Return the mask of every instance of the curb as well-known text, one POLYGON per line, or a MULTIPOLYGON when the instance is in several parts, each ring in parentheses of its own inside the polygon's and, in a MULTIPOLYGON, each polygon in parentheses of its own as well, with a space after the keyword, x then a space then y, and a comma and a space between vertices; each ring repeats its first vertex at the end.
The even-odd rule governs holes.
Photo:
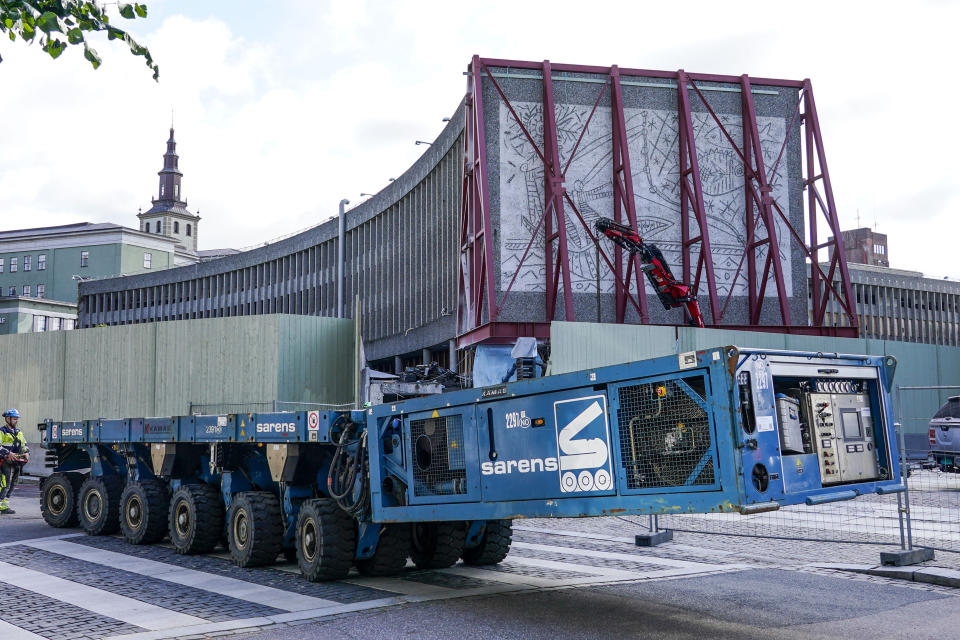
POLYGON ((960 588, 960 571, 939 567, 922 567, 918 568, 864 565, 818 563, 809 566, 821 568, 850 572, 889 578, 956 588, 960 588))

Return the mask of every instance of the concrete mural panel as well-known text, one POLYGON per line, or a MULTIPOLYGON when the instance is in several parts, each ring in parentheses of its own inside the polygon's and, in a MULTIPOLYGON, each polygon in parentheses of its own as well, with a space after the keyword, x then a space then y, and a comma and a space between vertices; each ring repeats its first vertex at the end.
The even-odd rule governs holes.
MULTIPOLYGON (((545 264, 543 250, 544 175, 542 163, 508 106, 499 103, 499 162, 501 291, 510 287, 517 292, 545 292, 545 264)), ((678 121, 676 109, 624 108, 639 231, 646 241, 657 244, 676 274, 680 278, 681 250, 678 121)), ((747 271, 743 258, 746 241, 744 170, 742 161, 709 112, 693 112, 693 124, 719 294, 746 295, 747 271)), ((566 168, 564 186, 586 223, 591 226, 597 218, 614 216, 611 117, 610 107, 598 107, 591 120, 591 105, 559 104, 555 107, 561 168, 566 168)), ((787 178, 790 174, 788 153, 777 162, 786 137, 787 121, 782 117, 759 116, 757 120, 766 169, 773 189, 772 196, 789 219, 791 215, 787 178)), ((597 293, 597 249, 568 203, 564 203, 573 293, 597 293)), ((512 108, 538 145, 542 144, 542 102, 512 102, 512 108)), ((777 219, 780 258, 789 295, 794 293, 788 225, 777 219)), ((717 114, 722 124, 738 146, 742 146, 742 127, 740 115, 717 114)), ((602 258, 599 279, 602 294, 614 291, 613 275, 602 258)), ((755 229, 756 239, 766 238, 765 229, 760 225, 755 229)), ((699 235, 695 220, 691 217, 690 237, 699 235)), ((612 257, 612 245, 601 239, 603 250, 612 257)), ((776 288, 768 285, 766 296, 776 297, 776 288)), ((762 265, 766 257, 764 249, 757 261, 762 265)), ((690 264, 696 265, 696 251, 692 252, 690 264)))

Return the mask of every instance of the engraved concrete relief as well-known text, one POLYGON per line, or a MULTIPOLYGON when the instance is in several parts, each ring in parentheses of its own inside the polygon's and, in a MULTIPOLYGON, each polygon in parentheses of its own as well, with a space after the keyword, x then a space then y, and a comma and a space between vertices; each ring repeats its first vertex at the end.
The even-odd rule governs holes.
MULTIPOLYGON (((624 109, 639 230, 644 239, 659 246, 677 277, 682 277, 680 254, 681 244, 678 121, 675 111, 654 109, 624 109)), ((536 229, 537 235, 513 287, 513 291, 545 291, 545 264, 543 250, 543 170, 541 161, 506 106, 500 104, 500 206, 501 291, 507 288, 536 229)), ((693 112, 694 130, 719 295, 725 296, 733 286, 734 295, 747 295, 746 261, 734 281, 746 242, 745 203, 742 162, 710 114, 693 112)), ((564 187, 589 226, 599 217, 613 217, 610 108, 598 108, 571 162, 569 158, 588 118, 589 106, 564 104, 556 106, 560 166, 566 169, 564 187)), ((573 292, 597 291, 596 248, 568 203, 564 203, 573 292)), ((758 116, 758 126, 768 177, 783 145, 787 122, 782 118, 758 116)), ((537 144, 542 146, 542 104, 521 101, 512 105, 537 144)), ((770 179, 774 198, 786 216, 790 217, 787 182, 789 170, 785 156, 770 179)), ((792 297, 791 253, 787 225, 778 219, 777 233, 787 292, 792 297)), ((742 145, 742 128, 740 115, 718 115, 738 147, 742 145)), ((613 292, 613 275, 601 257, 600 289, 613 292)), ((690 237, 700 235, 691 209, 690 237)), ((757 259, 758 278, 762 277, 765 248, 757 259)), ((765 293, 769 297, 777 296, 772 276, 765 293)), ((767 237, 761 222, 755 230, 757 238, 767 237)), ((690 262, 695 270, 698 247, 694 247, 690 262)), ((606 242, 602 248, 612 257, 612 247, 606 242)))

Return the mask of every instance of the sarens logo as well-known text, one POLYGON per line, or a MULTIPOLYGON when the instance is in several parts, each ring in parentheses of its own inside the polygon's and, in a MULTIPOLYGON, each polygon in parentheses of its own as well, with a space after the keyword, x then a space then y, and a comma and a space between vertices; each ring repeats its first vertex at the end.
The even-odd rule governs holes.
POLYGON ((257 433, 294 433, 296 430, 296 423, 292 422, 287 423, 263 423, 257 424, 256 429, 257 433))
POLYGON ((552 457, 546 458, 538 458, 514 460, 499 460, 495 462, 485 462, 481 463, 481 471, 483 475, 500 475, 511 474, 515 472, 520 473, 556 472, 559 468, 558 458, 552 457))
POLYGON ((85 434, 83 428, 63 428, 61 431, 61 437, 81 437, 85 434))
POLYGON ((612 488, 612 472, 609 453, 609 440, 605 396, 599 395, 585 398, 554 402, 554 408, 556 421, 561 492, 577 492, 604 491, 612 488))

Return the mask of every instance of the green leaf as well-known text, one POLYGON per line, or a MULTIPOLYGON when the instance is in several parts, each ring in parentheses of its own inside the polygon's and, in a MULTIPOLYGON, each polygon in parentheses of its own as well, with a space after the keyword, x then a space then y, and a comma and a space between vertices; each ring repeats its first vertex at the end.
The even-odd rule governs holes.
POLYGON ((37 19, 36 23, 37 27, 47 34, 60 31, 57 15, 49 11, 44 13, 37 19))
POLYGON ((68 31, 67 36, 70 44, 73 45, 79 44, 79 43, 84 41, 84 36, 82 32, 79 28, 75 28, 68 31))
POLYGON ((84 57, 89 61, 90 61, 94 69, 97 69, 100 65, 102 61, 96 51, 91 47, 88 44, 84 43, 84 57))
POLYGON ((48 41, 44 47, 44 49, 51 57, 55 59, 60 56, 67 45, 61 41, 54 39, 55 40, 48 41))
POLYGON ((129 4, 119 4, 119 12, 122 17, 128 19, 135 19, 135 13, 133 5, 129 4))
POLYGON ((141 18, 146 18, 148 10, 146 5, 144 5, 137 3, 134 7, 136 14, 141 18))

